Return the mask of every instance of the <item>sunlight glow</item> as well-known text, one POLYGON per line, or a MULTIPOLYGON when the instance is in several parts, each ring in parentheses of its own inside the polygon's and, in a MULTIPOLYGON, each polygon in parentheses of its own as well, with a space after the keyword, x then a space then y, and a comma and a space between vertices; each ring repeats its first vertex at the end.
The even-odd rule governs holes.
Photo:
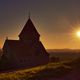
POLYGON ((80 31, 79 31, 76 33, 77 37, 80 37, 80 31))

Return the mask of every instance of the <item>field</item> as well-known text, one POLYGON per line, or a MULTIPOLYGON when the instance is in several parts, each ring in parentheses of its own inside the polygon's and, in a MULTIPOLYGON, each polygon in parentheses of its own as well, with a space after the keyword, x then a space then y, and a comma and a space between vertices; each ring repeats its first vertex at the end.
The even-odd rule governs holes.
POLYGON ((29 69, 25 69, 17 71, 2 73, 0 75, 0 80, 37 80, 48 79, 53 78, 51 77, 57 78, 61 77, 65 75, 71 71, 71 68, 69 66, 65 66, 64 63, 49 63, 49 64, 36 67, 29 69))
POLYGON ((28 69, 24 68, 26 69, 23 69, 15 71, 9 71, 1 73, 0 74, 0 80, 80 80, 80 60, 79 56, 80 54, 66 54, 60 53, 62 54, 58 53, 57 54, 52 54, 51 57, 53 55, 53 57, 58 57, 61 59, 59 61, 55 62, 49 62, 48 64, 35 67, 28 69))

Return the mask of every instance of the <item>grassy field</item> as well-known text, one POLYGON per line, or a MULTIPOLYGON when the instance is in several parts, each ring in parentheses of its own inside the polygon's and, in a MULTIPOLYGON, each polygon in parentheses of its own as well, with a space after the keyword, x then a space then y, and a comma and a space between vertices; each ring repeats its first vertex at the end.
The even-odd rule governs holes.
POLYGON ((10 72, 0 73, 0 80, 80 80, 79 73, 80 75, 80 69, 79 71, 80 65, 79 66, 80 62, 80 58, 76 60, 76 57, 77 59, 80 55, 80 54, 76 53, 78 54, 73 53, 75 54, 69 53, 71 54, 65 54, 63 53, 59 54, 61 53, 57 53, 53 55, 52 53, 53 57, 59 57, 60 59, 59 60, 61 61, 55 62, 51 62, 45 65, 34 67, 29 69, 25 69, 27 68, 19 70, 10 72), (76 79, 75 77, 76 75, 76 79))
POLYGON ((11 72, 1 73, 0 76, 0 80, 40 80, 47 79, 47 80, 51 78, 52 77, 56 78, 65 76, 67 74, 71 71, 71 67, 64 65, 64 63, 62 62, 58 62, 60 63, 49 63, 49 64, 36 67, 33 68, 20 70, 11 72))

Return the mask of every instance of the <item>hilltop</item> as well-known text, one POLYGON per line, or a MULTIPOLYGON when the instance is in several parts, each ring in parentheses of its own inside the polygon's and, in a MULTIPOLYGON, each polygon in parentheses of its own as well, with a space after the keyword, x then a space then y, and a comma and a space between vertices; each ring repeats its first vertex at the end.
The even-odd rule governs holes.
POLYGON ((62 63, 49 63, 49 64, 36 67, 28 69, 26 69, 15 71, 3 73, 0 74, 0 80, 6 80, 4 79, 9 80, 40 80, 52 78, 54 77, 55 78, 59 77, 58 78, 63 76, 70 72, 71 70, 71 68, 67 66, 66 66, 62 63))
MULTIPOLYGON (((67 57, 66 60, 62 60, 58 59, 60 60, 56 62, 52 61, 54 62, 49 62, 48 64, 35 67, 27 69, 26 68, 17 70, 13 71, 15 70, 11 71, 1 72, 0 75, 0 80, 66 80, 64 79, 71 80, 79 80, 80 78, 80 74, 79 76, 80 72, 80 57, 78 54, 77 56, 79 57, 73 58, 74 59, 70 58, 69 60, 68 55, 69 56, 72 56, 73 53, 74 57, 75 57, 76 53, 75 55, 76 52, 79 53, 79 49, 78 52, 76 49, 74 53, 74 50, 70 50, 71 53, 69 54, 64 53, 64 50, 63 53, 60 53, 60 51, 56 54, 56 52, 53 57, 59 56, 57 57, 62 58, 63 57, 64 58, 67 57), (65 54, 65 57, 63 55, 61 54, 65 54), (67 54, 68 56, 66 56, 67 54), (59 55, 60 54, 60 57, 59 55)), ((51 54, 55 53, 54 52, 53 50, 51 53, 49 52, 51 54)))
POLYGON ((80 64, 79 66, 80 60, 80 59, 76 59, 76 60, 68 62, 61 62, 53 63, 49 63, 45 65, 34 67, 29 69, 25 69, 9 72, 1 73, 0 76, 0 80, 6 80, 4 79, 9 80, 66 80, 64 79, 71 80, 79 80, 80 78, 79 73, 80 75, 80 68, 79 70, 80 64), (76 75, 76 79, 75 77, 76 75))
POLYGON ((80 52, 80 49, 47 49, 48 52, 80 52))

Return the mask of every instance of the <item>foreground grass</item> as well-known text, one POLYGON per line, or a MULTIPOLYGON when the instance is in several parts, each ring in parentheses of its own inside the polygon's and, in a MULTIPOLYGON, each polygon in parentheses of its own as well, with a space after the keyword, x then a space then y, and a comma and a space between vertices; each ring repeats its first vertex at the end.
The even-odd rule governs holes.
POLYGON ((57 77, 61 77, 64 76, 71 71, 71 68, 70 67, 65 65, 62 63, 50 63, 46 65, 45 65, 32 68, 28 69, 27 69, 16 71, 11 72, 3 73, 0 74, 0 80, 43 80, 41 79, 46 78, 55 77, 53 78, 57 77))

